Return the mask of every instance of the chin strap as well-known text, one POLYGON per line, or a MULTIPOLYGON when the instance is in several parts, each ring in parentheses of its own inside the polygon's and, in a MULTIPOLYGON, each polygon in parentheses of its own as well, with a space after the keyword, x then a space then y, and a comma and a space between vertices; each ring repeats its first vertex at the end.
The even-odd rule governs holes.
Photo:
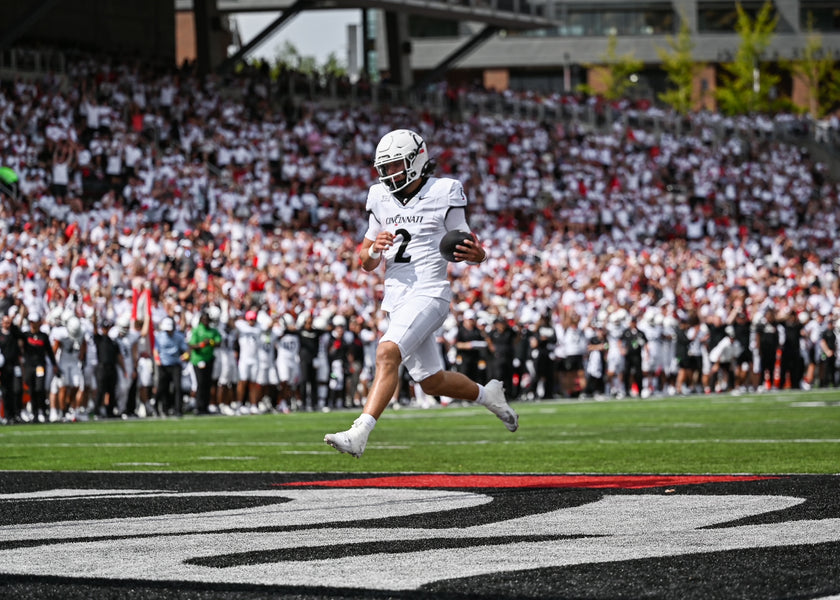
POLYGON ((390 193, 404 206, 414 198, 425 185, 428 180, 429 176, 424 176, 417 180, 422 182, 411 195, 406 195, 403 189, 395 192, 390 193))

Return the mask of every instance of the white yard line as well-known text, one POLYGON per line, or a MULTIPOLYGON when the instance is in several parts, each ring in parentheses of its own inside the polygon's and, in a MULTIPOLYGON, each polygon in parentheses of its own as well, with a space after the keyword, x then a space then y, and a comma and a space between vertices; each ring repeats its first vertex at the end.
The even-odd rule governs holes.
MULTIPOLYGON (((527 443, 545 445, 576 445, 593 443, 607 445, 636 444, 650 444, 654 445, 673 444, 834 444, 840 443, 840 438, 796 438, 790 439, 768 438, 742 438, 726 439, 722 438, 700 439, 637 439, 627 440, 599 439, 595 440, 582 438, 568 439, 558 440, 544 440, 528 439, 527 443)), ((126 448, 161 447, 170 446, 173 442, 108 442, 104 443, 88 442, 67 443, 63 442, 49 443, 48 442, 27 444, 28 447, 65 448, 83 448, 87 447, 126 448)), ((320 444, 318 442, 220 442, 212 443, 178 442, 178 446, 209 447, 307 447, 320 444)), ((459 441, 436 442, 440 445, 449 445, 453 446, 498 443, 498 440, 465 440, 459 441)), ((409 448, 410 444, 402 445, 376 446, 392 448, 409 448)), ((515 440, 502 443, 526 443, 525 440, 515 440)), ((290 450, 286 453, 294 453, 298 451, 290 450)))

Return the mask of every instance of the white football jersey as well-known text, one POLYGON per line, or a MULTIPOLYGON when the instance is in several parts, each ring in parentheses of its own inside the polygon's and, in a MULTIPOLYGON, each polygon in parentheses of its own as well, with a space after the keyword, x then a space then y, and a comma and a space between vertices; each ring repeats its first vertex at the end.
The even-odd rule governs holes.
POLYGON ((280 337, 278 343, 278 361, 287 364, 291 364, 299 362, 300 346, 300 335, 296 332, 285 332, 280 337))
POLYGON ((235 328, 238 333, 239 351, 239 362, 251 362, 256 363, 258 356, 258 352, 261 340, 262 328, 257 324, 252 325, 244 320, 237 320, 235 323, 235 328))
POLYGON ((65 326, 61 326, 54 328, 51 332, 51 337, 58 342, 57 357, 58 364, 61 369, 70 366, 77 366, 80 362, 80 355, 82 338, 75 339, 70 335, 65 326))
POLYGON ((135 357, 134 350, 138 343, 140 338, 139 332, 133 331, 129 331, 124 334, 118 334, 114 339, 117 343, 120 353, 123 357, 126 376, 132 377, 135 370, 135 357))
POLYGON ((466 206, 466 197, 461 183, 455 179, 431 177, 411 200, 405 205, 395 199, 382 183, 374 184, 369 191, 366 208, 373 215, 365 237, 373 241, 381 230, 391 231, 396 237, 392 246, 382 255, 386 263, 385 288, 382 309, 390 312, 400 299, 408 296, 428 296, 451 300, 451 288, 447 273, 447 262, 439 253, 439 242, 446 232, 445 220, 450 208, 466 206))

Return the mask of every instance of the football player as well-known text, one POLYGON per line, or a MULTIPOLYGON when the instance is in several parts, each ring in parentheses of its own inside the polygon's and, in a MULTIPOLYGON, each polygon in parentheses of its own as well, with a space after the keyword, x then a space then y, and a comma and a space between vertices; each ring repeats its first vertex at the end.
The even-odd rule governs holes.
POLYGON ((86 351, 86 343, 80 319, 74 315, 66 320, 65 324, 53 329, 53 351, 57 359, 61 377, 54 377, 53 382, 58 386, 58 392, 55 404, 51 405, 49 422, 55 422, 66 416, 67 420, 76 421, 76 410, 81 407, 84 394, 84 380, 83 367, 86 351))
MULTIPOLYGON (((461 183, 455 179, 432 176, 433 165, 423 138, 413 130, 399 129, 386 133, 376 148, 374 165, 380 180, 369 189, 366 207, 369 213, 369 224, 359 251, 363 269, 370 272, 385 263, 385 291, 381 307, 389 316, 388 327, 377 346, 375 373, 362 413, 349 430, 325 436, 325 442, 338 450, 358 458, 364 452, 368 437, 380 416, 389 403, 399 383, 399 370, 401 363, 426 394, 479 402, 499 417, 510 431, 517 431, 518 415, 507 403, 501 382, 495 379, 482 386, 462 373, 446 371, 435 334, 448 315, 452 293, 448 275, 447 262, 439 252, 439 242, 446 232, 456 229, 470 232, 466 217, 467 200, 461 183)), ((474 235, 456 248, 455 260, 478 264, 486 259, 486 251, 474 235)))
POLYGON ((258 356, 262 335, 262 328, 257 322, 258 314, 256 310, 251 309, 246 312, 244 319, 237 319, 234 324, 237 336, 239 350, 238 361, 238 376, 237 401, 241 414, 257 414, 259 410, 258 406, 260 386, 259 381, 259 363, 258 356))

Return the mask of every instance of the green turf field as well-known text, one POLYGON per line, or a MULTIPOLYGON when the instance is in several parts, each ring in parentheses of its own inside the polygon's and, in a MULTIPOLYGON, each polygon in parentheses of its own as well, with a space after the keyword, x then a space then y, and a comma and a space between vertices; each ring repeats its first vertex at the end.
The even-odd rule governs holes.
POLYGON ((599 401, 555 401, 513 404, 521 416, 519 432, 512 434, 484 408, 474 406, 386 411, 373 433, 363 459, 338 454, 322 442, 324 434, 348 428, 358 411, 231 417, 221 416, 10 426, 0 428, 0 470, 299 471, 396 472, 685 473, 840 473, 840 391, 814 391, 735 396, 721 395, 599 401))

